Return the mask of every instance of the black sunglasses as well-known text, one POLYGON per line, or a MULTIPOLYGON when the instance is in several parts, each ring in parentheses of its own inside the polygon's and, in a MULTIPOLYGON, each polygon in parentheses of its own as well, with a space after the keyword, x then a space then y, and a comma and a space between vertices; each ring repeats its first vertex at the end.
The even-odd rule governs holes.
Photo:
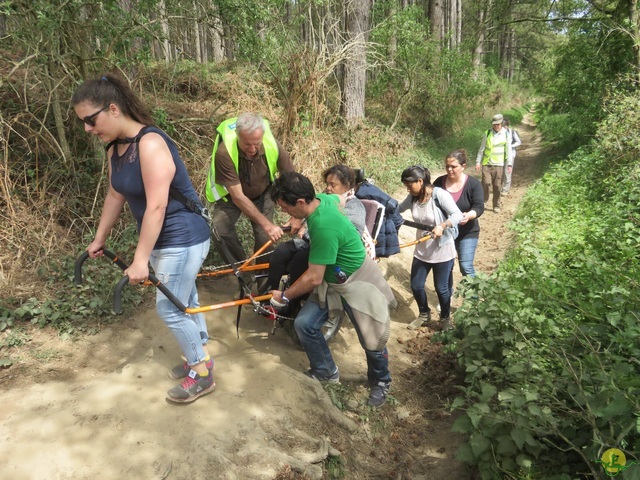
POLYGON ((90 115, 83 117, 82 120, 84 123, 92 127, 96 127, 95 118, 96 116, 110 107, 109 103, 102 108, 94 113, 90 115))

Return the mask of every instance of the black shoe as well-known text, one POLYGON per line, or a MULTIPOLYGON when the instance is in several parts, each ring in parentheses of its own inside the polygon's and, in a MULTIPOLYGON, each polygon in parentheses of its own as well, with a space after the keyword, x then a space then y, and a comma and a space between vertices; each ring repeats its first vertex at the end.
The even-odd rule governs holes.
POLYGON ((338 367, 335 371, 331 376, 327 377, 319 375, 317 372, 311 369, 307 370, 305 373, 309 378, 315 379, 321 382, 332 383, 339 383, 340 377, 338 367))
POLYGON ((212 392, 216 385, 213 379, 211 371, 206 377, 202 377, 191 369, 188 375, 183 382, 167 392, 167 400, 178 403, 189 403, 194 401, 199 397, 212 392))
POLYGON ((368 402, 368 405, 375 408, 382 406, 385 402, 388 394, 391 382, 379 382, 372 387, 368 402))

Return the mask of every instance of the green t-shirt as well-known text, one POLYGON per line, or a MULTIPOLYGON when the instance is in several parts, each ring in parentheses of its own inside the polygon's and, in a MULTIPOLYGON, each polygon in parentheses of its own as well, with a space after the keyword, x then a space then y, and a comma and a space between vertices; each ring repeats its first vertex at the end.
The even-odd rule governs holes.
POLYGON ((326 266, 324 278, 328 283, 336 283, 334 268, 338 266, 349 276, 363 265, 366 253, 359 234, 355 227, 340 209, 338 195, 318 194, 317 198, 321 201, 316 209, 307 219, 307 223, 310 240, 310 248, 309 263, 326 266))

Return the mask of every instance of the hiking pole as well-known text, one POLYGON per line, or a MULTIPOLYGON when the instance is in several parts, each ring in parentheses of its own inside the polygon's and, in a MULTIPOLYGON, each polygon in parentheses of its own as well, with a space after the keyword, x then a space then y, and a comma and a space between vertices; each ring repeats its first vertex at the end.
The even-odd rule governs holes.
POLYGON ((434 236, 432 232, 425 232, 421 238, 417 240, 408 243, 402 244, 398 247, 402 248, 418 244, 426 241, 430 239, 434 238, 434 236))
MULTIPOLYGON (((179 310, 188 314, 192 314, 203 313, 220 309, 252 303, 250 299, 243 299, 227 302, 194 308, 188 308, 163 284, 151 273, 148 281, 144 282, 144 285, 152 285, 159 289, 179 310)), ((129 282, 129 276, 123 276, 114 289, 114 311, 117 315, 122 313, 122 291, 129 282)), ((82 265, 90 255, 85 251, 80 255, 75 264, 75 284, 79 285, 83 283, 82 272, 82 265)), ((111 260, 124 271, 129 266, 115 254, 107 249, 103 249, 103 255, 111 260)), ((271 295, 254 296, 254 300, 259 302, 269 300, 271 295)))
POLYGON ((429 231, 429 232, 433 230, 436 226, 428 225, 408 220, 404 220, 401 226, 407 226, 415 228, 419 230, 429 231))
MULTIPOLYGON (((82 272, 82 266, 89 257, 89 252, 85 251, 78 257, 75 263, 74 278, 74 282, 76 285, 80 285, 83 283, 82 272)), ((124 271, 128 267, 121 259, 111 252, 103 248, 102 250, 105 256, 109 258, 124 271)))

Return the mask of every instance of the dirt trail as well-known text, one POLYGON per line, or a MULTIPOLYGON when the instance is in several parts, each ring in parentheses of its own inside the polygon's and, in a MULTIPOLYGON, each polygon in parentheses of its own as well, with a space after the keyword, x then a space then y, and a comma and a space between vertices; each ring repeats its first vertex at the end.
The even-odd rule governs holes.
MULTIPOLYGON (((364 378, 365 360, 352 326, 346 325, 331 346, 346 385, 351 387, 343 414, 327 407, 324 391, 300 373, 309 365, 303 352, 296 349, 284 331, 269 335, 270 323, 246 308, 237 339, 234 308, 206 314, 215 360, 216 391, 188 406, 175 406, 164 401, 164 393, 176 383, 165 374, 180 356, 175 342, 150 307, 119 324, 103 328, 97 335, 63 343, 53 332, 33 330, 28 345, 11 351, 15 365, 0 372, 0 478, 23 479, 253 479, 302 478, 288 475, 289 467, 306 468, 308 478, 319 478, 323 471, 314 463, 326 455, 328 444, 342 454, 345 477, 350 479, 397 478, 462 480, 470 477, 464 466, 454 460, 460 438, 449 431, 453 419, 445 407, 453 389, 452 360, 427 340, 433 332, 426 327, 416 333, 405 329, 417 312, 409 288, 408 268, 413 254, 409 249, 380 263, 400 303, 392 313, 392 336, 389 342, 390 363, 394 379, 391 398, 383 408, 375 412, 366 407, 367 391, 358 379, 364 378)), ((506 227, 527 187, 538 174, 539 139, 528 119, 517 128, 524 143, 518 153, 511 191, 500 214, 488 212, 481 218, 482 232, 475 268, 487 272, 494 268, 512 239, 506 227)), ((226 301, 237 292, 232 279, 203 282, 200 288, 202 305, 226 301)), ((401 230, 403 240, 413 239, 411 229, 401 230)), ((435 295, 430 287, 429 300, 435 305, 435 295)))

